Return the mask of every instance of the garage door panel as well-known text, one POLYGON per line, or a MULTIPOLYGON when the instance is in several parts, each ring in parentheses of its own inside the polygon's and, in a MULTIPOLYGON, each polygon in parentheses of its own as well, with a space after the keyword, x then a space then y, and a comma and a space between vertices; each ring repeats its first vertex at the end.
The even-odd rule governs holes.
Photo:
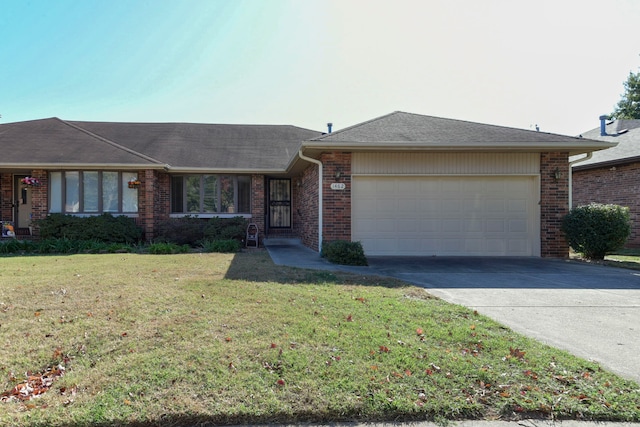
POLYGON ((523 233, 523 234, 527 233, 527 222, 524 220, 510 220, 509 223, 509 232, 512 233, 523 233))
POLYGON ((537 177, 531 176, 491 177, 369 177, 353 177, 352 202, 353 224, 353 239, 362 242, 366 253, 372 255, 497 255, 526 256, 539 255, 539 218, 537 177))
POLYGON ((505 220, 502 218, 496 219, 490 218, 485 221, 486 226, 485 231, 488 233, 504 233, 505 231, 505 220))

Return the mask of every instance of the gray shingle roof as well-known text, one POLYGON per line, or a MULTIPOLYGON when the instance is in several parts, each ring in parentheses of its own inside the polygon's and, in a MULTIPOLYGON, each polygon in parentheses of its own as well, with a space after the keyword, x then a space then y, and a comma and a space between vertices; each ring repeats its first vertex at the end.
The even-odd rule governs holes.
POLYGON ((469 149, 534 149, 538 148, 547 150, 552 148, 566 150, 576 153, 584 151, 584 147, 594 146, 598 149, 606 148, 610 145, 582 138, 506 127, 402 112, 395 112, 330 134, 322 135, 304 144, 310 148, 316 146, 335 144, 355 147, 359 145, 371 148, 384 147, 391 150, 394 146, 403 147, 418 146, 423 149, 437 148, 446 149, 464 148, 469 149))
POLYGON ((99 166, 160 167, 167 166, 176 171, 202 170, 215 171, 284 171, 297 153, 302 141, 320 135, 318 132, 287 125, 240 125, 173 123, 131 123, 64 121, 56 118, 0 125, 0 146, 4 153, 0 165, 72 165, 99 166))
POLYGON ((0 149, 3 153, 0 157, 0 165, 24 165, 28 166, 41 165, 105 165, 158 166, 163 164, 142 154, 133 152, 117 144, 92 135, 57 118, 37 120, 5 124, 0 125, 0 149))
POLYGON ((603 141, 617 143, 617 146, 605 150, 594 152, 592 158, 586 161, 580 162, 572 167, 576 170, 597 167, 609 164, 624 163, 640 160, 640 119, 634 120, 616 120, 607 122, 605 128, 607 134, 602 137, 600 127, 588 131, 582 134, 583 137, 603 141))

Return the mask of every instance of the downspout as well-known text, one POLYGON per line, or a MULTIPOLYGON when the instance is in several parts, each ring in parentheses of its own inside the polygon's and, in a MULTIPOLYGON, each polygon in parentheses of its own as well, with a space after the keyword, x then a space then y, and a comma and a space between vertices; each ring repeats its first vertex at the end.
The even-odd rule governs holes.
POLYGON ((588 160, 592 158, 593 152, 588 152, 585 157, 569 162, 569 180, 568 184, 569 188, 568 193, 569 191, 569 209, 572 209, 573 205, 572 188, 573 187, 572 182, 572 167, 574 164, 588 160))
POLYGON ((321 161, 305 156, 302 152, 302 148, 300 148, 298 154, 301 159, 305 160, 318 165, 318 177, 319 181, 318 186, 318 238, 318 249, 319 253, 322 249, 323 211, 323 165, 321 161))

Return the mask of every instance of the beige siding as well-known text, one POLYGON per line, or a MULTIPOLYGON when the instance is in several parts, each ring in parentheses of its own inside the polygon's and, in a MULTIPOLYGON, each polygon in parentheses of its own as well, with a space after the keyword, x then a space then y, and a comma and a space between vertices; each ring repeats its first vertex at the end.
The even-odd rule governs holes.
POLYGON ((538 175, 540 168, 540 153, 408 153, 353 153, 352 166, 352 175, 538 175))

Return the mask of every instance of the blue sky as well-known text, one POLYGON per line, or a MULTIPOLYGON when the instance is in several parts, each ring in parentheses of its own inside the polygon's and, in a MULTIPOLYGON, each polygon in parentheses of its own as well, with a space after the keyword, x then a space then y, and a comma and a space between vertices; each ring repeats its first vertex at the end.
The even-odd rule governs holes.
POLYGON ((0 0, 0 123, 55 117, 70 120, 276 124, 289 124, 323 131, 329 121, 338 130, 397 110, 528 129, 538 124, 542 131, 574 135, 598 126, 598 116, 612 111, 622 92, 628 73, 640 71, 640 2, 635 0, 521 0, 180 0, 0 0))

